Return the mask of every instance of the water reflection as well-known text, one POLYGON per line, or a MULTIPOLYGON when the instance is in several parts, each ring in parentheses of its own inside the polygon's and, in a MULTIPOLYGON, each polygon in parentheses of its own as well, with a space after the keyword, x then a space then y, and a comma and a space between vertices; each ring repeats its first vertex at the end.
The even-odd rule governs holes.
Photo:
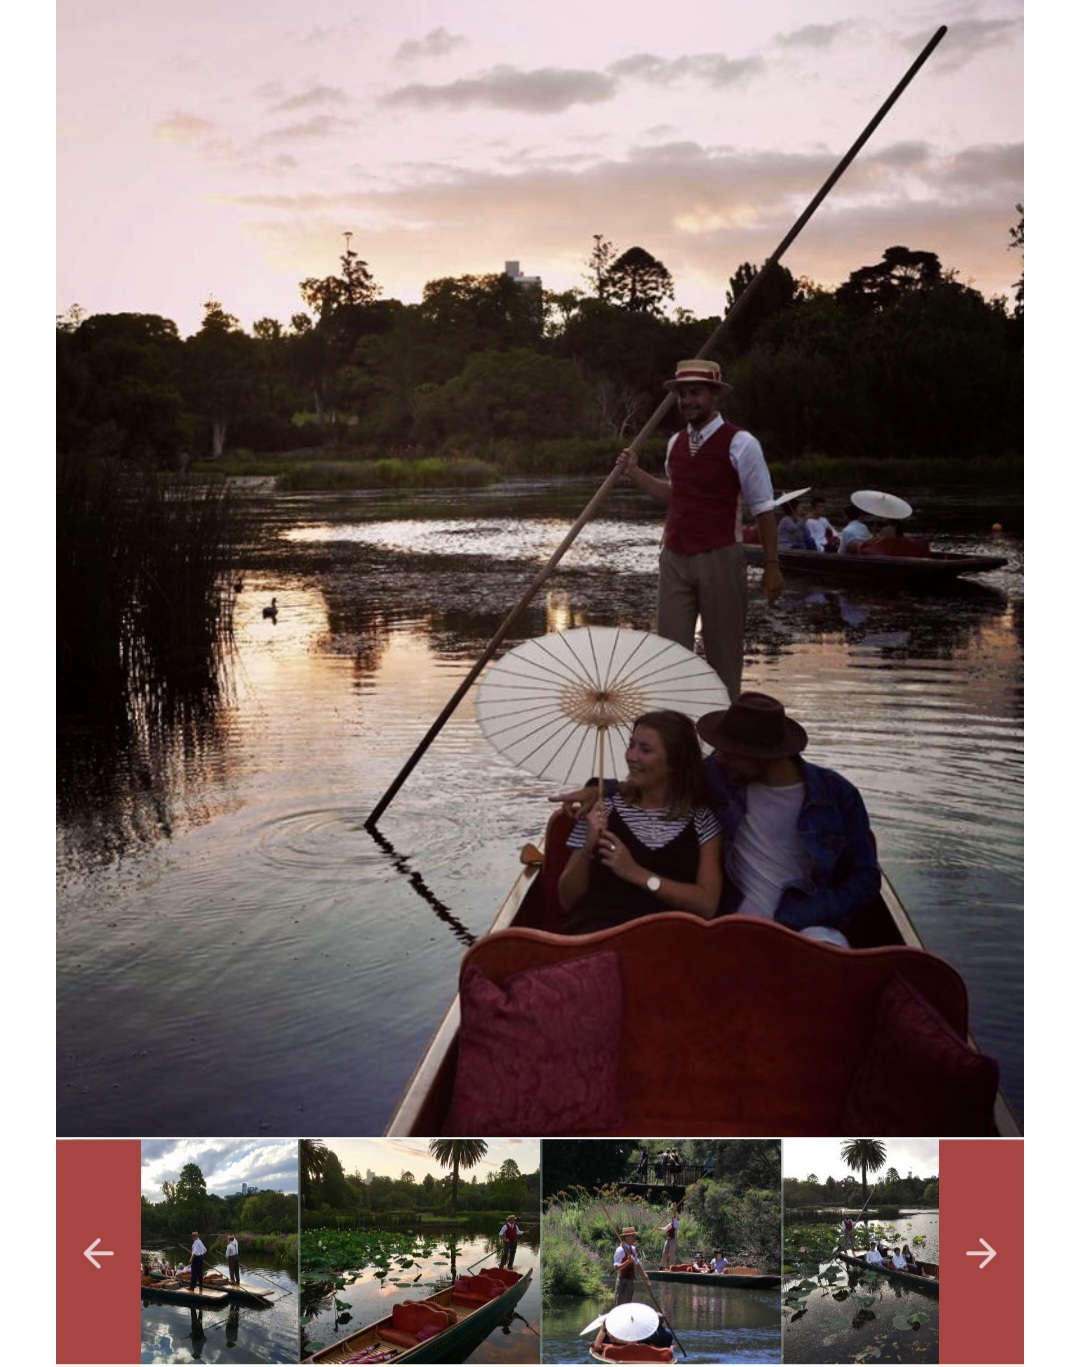
MULTIPOLYGON (((287 498, 252 507, 259 540, 234 609, 234 647, 218 673, 125 701, 117 717, 95 714, 62 723, 59 750, 58 1126, 61 1134, 185 1133, 193 1111, 212 1111, 226 1132, 379 1132, 454 990, 463 946, 487 928, 518 871, 517 850, 543 830, 547 786, 509 767, 481 738, 468 695, 380 821, 380 840, 362 824, 534 574, 536 547, 555 545, 567 524, 551 522, 561 495, 548 490, 422 501, 412 521, 389 499, 287 498), (218 1006, 193 984, 228 984, 231 1049, 201 1051, 221 1031, 218 1006), (386 527, 413 541, 407 552, 388 545, 386 527), (272 595, 279 601, 276 624, 260 617, 272 595)), ((992 581, 920 597, 791 582, 777 611, 752 594, 745 683, 779 694, 810 731, 812 760, 846 772, 865 794, 883 860, 927 943, 964 972, 979 1043, 1002 1061, 1005 1091, 1022 1107, 1022 559, 992 581)), ((657 527, 615 500, 612 517, 593 524, 505 642, 590 624, 653 625, 657 527)), ((580 511, 581 489, 569 491, 568 512, 580 511)))

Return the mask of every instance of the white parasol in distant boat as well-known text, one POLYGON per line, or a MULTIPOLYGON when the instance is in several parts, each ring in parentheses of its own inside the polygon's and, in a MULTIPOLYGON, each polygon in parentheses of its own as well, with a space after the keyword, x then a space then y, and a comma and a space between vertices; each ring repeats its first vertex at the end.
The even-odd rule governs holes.
POLYGON ((809 493, 812 486, 811 486, 786 493, 774 498, 772 506, 774 510, 781 508, 782 506, 797 500, 809 493))
POLYGON ((706 660, 680 645, 651 633, 621 628, 587 627, 551 634, 521 643, 491 667, 478 689, 475 711, 486 738, 516 765, 559 784, 582 783, 592 775, 626 777, 625 751, 636 717, 654 710, 678 710, 693 719, 730 704, 726 689, 706 660))
POLYGON ((901 520, 911 516, 913 510, 910 504, 898 497, 881 491, 861 490, 852 494, 850 500, 853 505, 869 515, 888 520, 901 520))

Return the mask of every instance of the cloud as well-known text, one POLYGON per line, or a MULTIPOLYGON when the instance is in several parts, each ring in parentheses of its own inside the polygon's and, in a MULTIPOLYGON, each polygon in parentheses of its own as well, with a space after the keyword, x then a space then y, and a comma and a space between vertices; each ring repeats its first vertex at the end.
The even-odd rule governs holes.
POLYGON ((508 65, 500 65, 475 78, 465 79, 442 85, 411 83, 382 97, 379 103, 392 107, 412 107, 417 109, 490 107, 519 112, 549 114, 563 111, 575 105, 600 103, 612 99, 617 89, 615 79, 594 71, 547 68, 531 71, 521 71, 508 65))
POLYGON ((734 86, 765 71, 765 63, 761 57, 731 59, 720 53, 687 55, 673 60, 661 58, 651 54, 641 53, 618 61, 607 68, 615 76, 636 78, 650 84, 664 86, 690 78, 699 80, 715 89, 734 86))
MULTIPOLYGON (((940 74, 953 73, 986 53, 1000 48, 1015 51, 1021 47, 1023 40, 1023 24, 1021 19, 961 19, 949 24, 947 33, 935 51, 930 69, 940 74)), ((930 36, 926 30, 906 38, 905 45, 914 53, 922 50, 930 36)))
POLYGON ((244 1184, 290 1192, 297 1190, 297 1148, 294 1140, 243 1141, 196 1139, 179 1140, 150 1140, 142 1142, 142 1191, 152 1200, 160 1200, 163 1181, 175 1182, 186 1162, 197 1163, 203 1175, 209 1192, 220 1195, 229 1195, 240 1191, 244 1184))
POLYGON ((195 115, 181 111, 177 111, 155 125, 153 131, 156 138, 168 141, 203 141, 216 133, 216 125, 212 122, 195 115))
POLYGON ((343 104, 348 102, 348 97, 344 91, 338 87, 316 85, 301 93, 281 99, 273 106, 272 112, 291 112, 308 108, 332 104, 343 104))
POLYGON ((301 122, 289 124, 262 135, 256 144, 261 147, 270 146, 283 142, 326 140, 348 130, 351 126, 350 122, 329 114, 319 114, 301 122))
POLYGON ((826 49, 853 27, 849 21, 839 21, 831 24, 808 24, 775 36, 774 42, 780 47, 820 51, 826 49))
POLYGON ((450 33, 445 27, 439 27, 429 32, 420 40, 407 40, 401 44, 395 56, 395 60, 408 61, 444 56, 467 43, 464 36, 450 33))

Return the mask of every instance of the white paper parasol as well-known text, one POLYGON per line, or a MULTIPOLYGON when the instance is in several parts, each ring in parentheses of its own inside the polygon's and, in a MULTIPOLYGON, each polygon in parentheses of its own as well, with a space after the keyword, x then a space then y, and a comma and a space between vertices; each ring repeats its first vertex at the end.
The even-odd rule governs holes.
POLYGON ((774 498, 773 505, 774 510, 803 497, 810 492, 811 485, 806 487, 786 493, 774 498))
POLYGON ((659 1324, 659 1313, 648 1305, 631 1302, 626 1302, 613 1308, 606 1316, 605 1327, 611 1335, 628 1342, 638 1342, 647 1338, 656 1331, 659 1324))
POLYGON ((729 706, 727 690, 705 660, 680 645, 650 633, 621 628, 591 627, 556 633, 521 643, 491 667, 478 689, 475 708, 478 721, 491 744, 515 764, 555 783, 584 782, 592 775, 626 776, 624 753, 636 718, 645 712, 663 709, 681 711, 695 720, 704 713, 729 706))
POLYGON ((861 490, 851 494, 851 503, 860 510, 872 516, 890 520, 901 520, 910 516, 913 512, 911 505, 899 497, 881 491, 861 490))

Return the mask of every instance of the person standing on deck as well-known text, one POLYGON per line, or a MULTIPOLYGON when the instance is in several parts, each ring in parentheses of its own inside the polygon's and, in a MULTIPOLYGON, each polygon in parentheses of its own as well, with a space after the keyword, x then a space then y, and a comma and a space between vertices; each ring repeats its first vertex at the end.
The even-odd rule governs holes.
POLYGON ((637 1231, 632 1227, 624 1227, 621 1234, 620 1242, 615 1251, 613 1263, 616 1275, 616 1305, 632 1300, 634 1296, 636 1268, 640 1261, 640 1256, 636 1245, 633 1241, 637 1239, 637 1231))
POLYGON ((659 1227, 665 1235, 665 1239, 660 1262, 661 1269, 672 1266, 677 1260, 678 1215, 674 1209, 671 1216, 665 1227, 659 1227))
POLYGON ((198 1287, 202 1291, 203 1279, 203 1259, 207 1251, 205 1244, 201 1241, 198 1231, 193 1231, 192 1235, 190 1285, 192 1292, 198 1287))
POLYGON ((226 1249, 226 1254, 229 1270, 229 1281, 235 1285, 240 1283, 239 1264, 239 1255, 238 1242, 235 1234, 230 1234, 226 1249))
POLYGON ((499 1236, 502 1241, 499 1262, 499 1267, 513 1268, 516 1246, 520 1232, 516 1215, 511 1215, 500 1229, 499 1236))
POLYGON ((843 1246, 844 1250, 849 1252, 854 1253, 855 1249, 854 1244, 854 1222, 850 1216, 845 1216, 842 1221, 842 1232, 843 1246))
POLYGON ((745 501, 756 522, 764 557, 763 585, 770 604, 779 596, 783 585, 779 564, 772 484, 759 441, 749 433, 726 421, 719 412, 719 394, 731 387, 722 380, 719 364, 709 360, 678 361, 675 377, 664 386, 676 392, 679 410, 687 426, 669 441, 663 478, 640 469, 635 450, 623 450, 615 462, 626 478, 668 509, 659 567, 657 632, 693 650, 696 623, 700 614, 706 658, 734 699, 741 689, 748 592, 746 566, 741 545, 741 504, 745 501))

